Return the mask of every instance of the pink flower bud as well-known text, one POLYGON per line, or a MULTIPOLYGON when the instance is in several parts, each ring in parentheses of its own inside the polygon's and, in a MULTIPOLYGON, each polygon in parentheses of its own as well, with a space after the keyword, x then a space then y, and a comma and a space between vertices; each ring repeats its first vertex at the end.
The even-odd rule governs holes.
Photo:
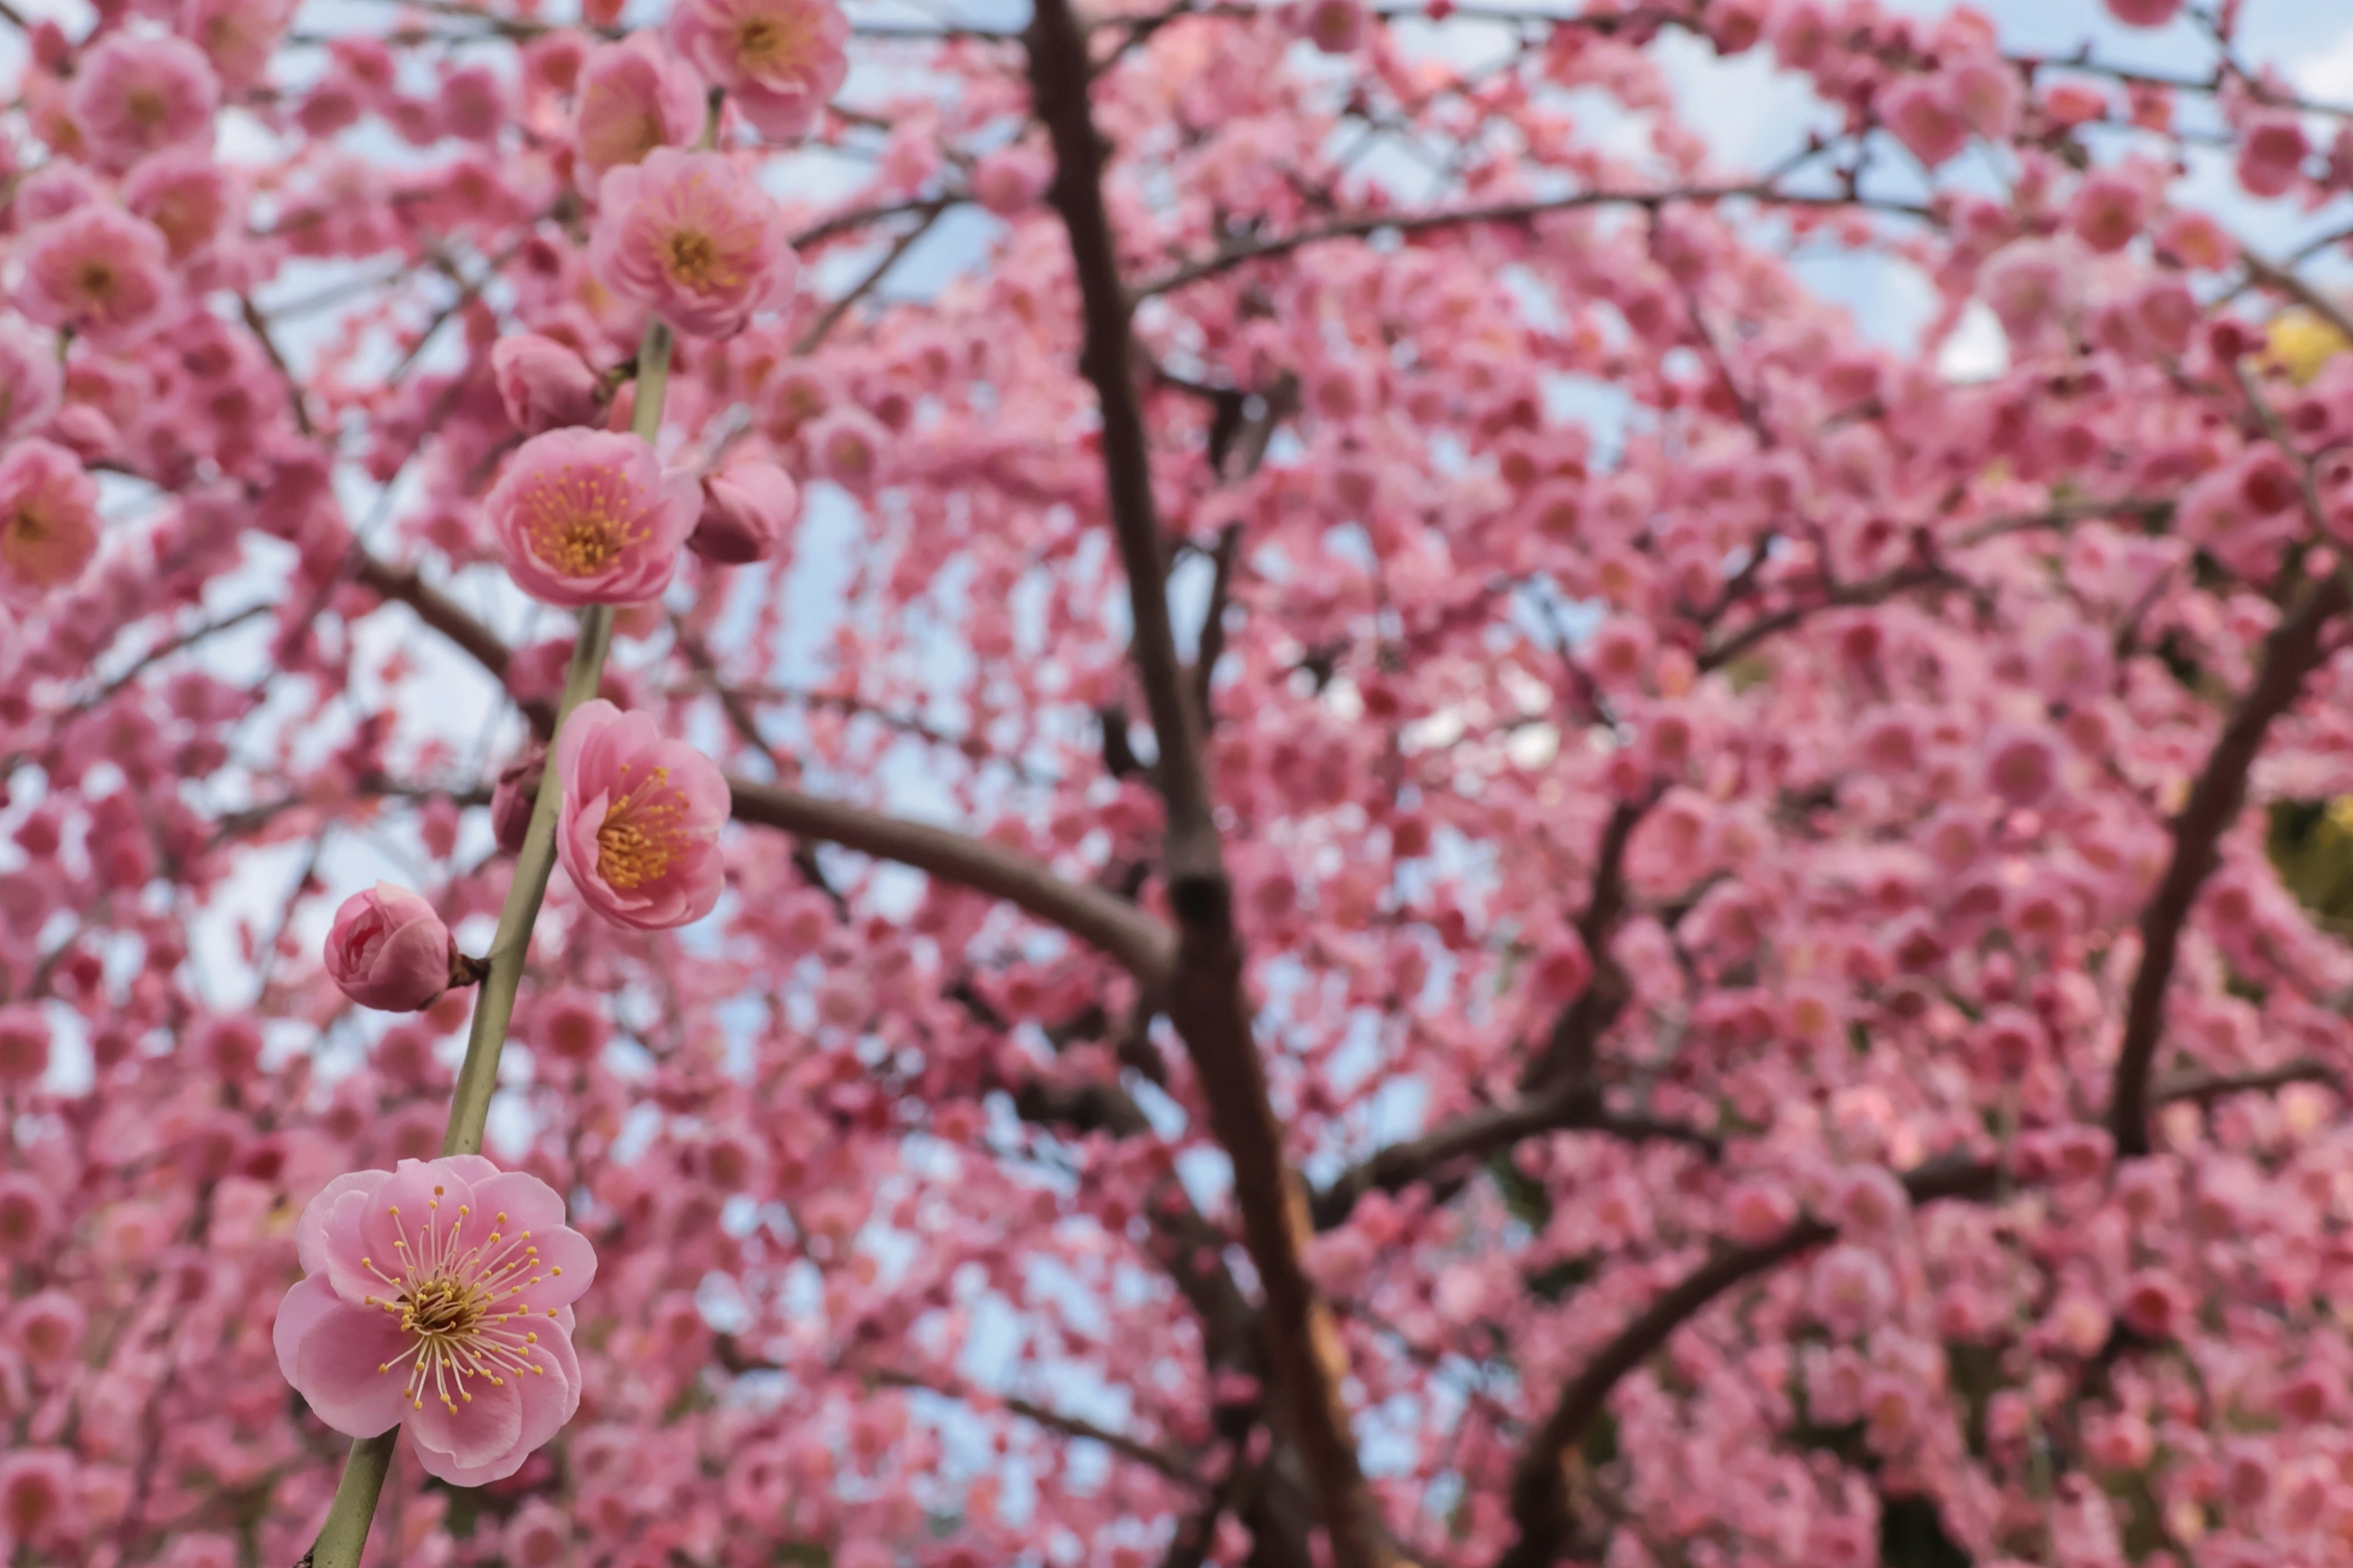
POLYGON ((362 1005, 385 1011, 418 1011, 431 1005, 448 987, 456 952, 453 937, 427 901, 412 891, 380 882, 374 889, 353 895, 340 907, 326 942, 325 962, 330 975, 349 998, 362 1005))
POLYGON ((602 416, 596 374, 574 349, 537 333, 524 333, 501 338, 492 346, 491 358, 494 381, 510 420, 527 437, 562 426, 596 424, 602 416))
POLYGON ((725 564, 744 564, 775 554, 799 513, 799 494, 791 478, 774 463, 742 459, 702 480, 703 505, 697 527, 687 542, 690 549, 708 560, 725 564))
POLYGON ((545 758, 544 748, 533 742, 501 770, 491 795, 491 814, 495 840, 501 850, 512 855, 521 852, 543 775, 545 758))

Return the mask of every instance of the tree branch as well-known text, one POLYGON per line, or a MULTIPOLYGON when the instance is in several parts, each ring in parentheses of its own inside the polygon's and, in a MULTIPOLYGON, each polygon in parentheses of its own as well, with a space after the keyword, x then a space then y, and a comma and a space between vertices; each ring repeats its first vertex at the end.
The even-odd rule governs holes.
POLYGON ((2172 828, 2172 858, 2138 921, 2143 951, 2129 994, 2107 1122, 2119 1159, 2144 1156, 2151 1151, 2148 1121, 2154 1060, 2160 1042, 2167 990, 2175 968, 2180 934, 2205 879, 2217 864, 2220 839, 2240 816, 2249 772, 2272 722, 2295 702, 2306 679, 2325 658, 2321 635, 2327 621, 2348 606, 2344 574, 2333 574, 2312 585, 2265 639, 2260 668, 2251 687, 2232 712, 2172 828))
POLYGON ((1068 235, 1084 318, 1082 369, 1097 395, 1108 511, 1129 587, 1134 653, 1159 746, 1159 782, 1166 813, 1163 873, 1180 932, 1176 970, 1167 992, 1170 1017, 1191 1056, 1214 1133, 1229 1156, 1247 1246, 1265 1292, 1266 1360, 1319 1500, 1335 1568, 1381 1568, 1395 1558, 1378 1526, 1339 1388, 1347 1366, 1335 1327, 1303 1264, 1311 1228, 1303 1185, 1286 1162, 1243 987, 1242 958, 1200 744, 1202 724, 1176 653, 1146 436, 1135 378, 1129 315, 1103 192, 1104 149, 1089 104, 1092 72, 1084 32, 1068 0, 1037 0, 1027 37, 1033 103, 1054 147, 1057 172, 1051 195, 1068 235))

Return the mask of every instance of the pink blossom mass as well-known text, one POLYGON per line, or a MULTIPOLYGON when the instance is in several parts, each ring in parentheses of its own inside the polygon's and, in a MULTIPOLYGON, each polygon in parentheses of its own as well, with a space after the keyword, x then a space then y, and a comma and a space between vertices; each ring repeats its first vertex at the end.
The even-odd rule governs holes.
POLYGON ((10 0, 0 16, 0 1568, 2345 1568, 2353 1551, 2353 101, 2343 0, 10 0))

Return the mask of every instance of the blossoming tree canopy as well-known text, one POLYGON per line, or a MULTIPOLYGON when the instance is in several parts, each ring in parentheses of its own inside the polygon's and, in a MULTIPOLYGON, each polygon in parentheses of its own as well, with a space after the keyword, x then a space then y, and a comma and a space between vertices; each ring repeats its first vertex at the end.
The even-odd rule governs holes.
POLYGON ((957 1565, 2323 1565, 2353 1543, 2352 1134, 2353 891, 2353 120, 2334 6, 2147 0, 1935 14, 1863 0, 1208 4, 166 0, 73 6, 0 8, 0 1551, 12 1564, 957 1565))

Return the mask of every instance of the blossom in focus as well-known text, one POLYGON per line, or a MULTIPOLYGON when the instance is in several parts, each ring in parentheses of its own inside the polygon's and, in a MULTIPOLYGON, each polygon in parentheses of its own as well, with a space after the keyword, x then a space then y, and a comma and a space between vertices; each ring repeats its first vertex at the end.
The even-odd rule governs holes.
POLYGON ((772 462, 741 458, 702 480, 703 503, 699 521, 687 545, 703 558, 724 564, 741 564, 765 559, 776 552, 799 513, 799 493, 789 475, 772 462))
POLYGON ((10 441, 40 428, 58 410, 63 386, 56 350, 50 338, 14 317, 0 317, 0 442, 10 441))
POLYGON ((575 154, 580 185, 592 193, 607 171, 637 163, 659 146, 688 147, 699 138, 705 111, 702 87, 691 69, 666 51, 650 33, 638 32, 590 50, 580 68, 575 154))
POLYGON ((679 331, 691 336, 722 337, 740 331, 753 315, 784 300, 797 268, 772 200, 751 177, 718 153, 685 153, 659 147, 638 163, 612 169, 600 185, 600 212, 590 239, 589 260, 596 276, 615 292, 653 311, 679 331))
POLYGON ((29 438, 15 444, 0 460, 0 595, 24 600, 69 585, 79 575, 96 552, 98 541, 97 487, 72 453, 47 440, 29 438))
POLYGON ((503 335, 491 346, 491 362, 494 382, 510 420, 526 435, 536 435, 563 426, 594 424, 603 412, 597 374, 575 349, 536 332, 503 335))
POLYGON ((586 1239, 565 1225, 562 1199, 536 1176, 501 1171, 480 1155, 459 1155, 339 1175, 309 1203, 296 1227, 297 1254, 306 1276, 281 1302, 272 1337, 280 1371, 323 1422, 349 1436, 374 1436, 402 1424, 427 1472, 456 1486, 476 1486, 511 1475, 570 1418, 578 1406, 582 1377, 571 1342, 573 1304, 593 1281, 596 1258, 586 1239))
POLYGON ((201 50, 181 37, 111 31, 83 58, 74 77, 69 103, 93 159, 109 168, 124 169, 147 154, 190 142, 209 142, 220 90, 216 73, 201 50))
POLYGON ((410 890, 381 882, 375 889, 354 894, 339 908, 325 944, 325 963, 331 976, 345 995, 364 1007, 395 1012, 422 1010, 438 999, 450 983, 454 939, 429 902, 410 890))
POLYGON ((601 916, 625 926, 649 931, 683 925, 704 916, 715 904, 724 879, 718 837, 732 807, 729 788, 715 764, 684 742, 663 739, 649 716, 623 711, 599 698, 584 703, 568 718, 556 743, 556 773, 564 791, 557 836, 558 857, 584 900, 601 916))
POLYGON ((712 81, 723 87, 745 118, 767 138, 781 140, 802 135, 839 87, 846 74, 849 25, 839 7, 828 0, 682 0, 670 13, 667 28, 671 46, 712 81))
POLYGON ((154 324, 171 292, 164 237, 153 226, 112 205, 86 204, 36 229, 26 240, 18 304, 27 317, 45 325, 71 328, 101 348, 118 347, 154 324))
POLYGON ((640 603, 659 595, 672 575, 681 549, 701 510, 700 489, 689 476, 664 474, 650 445, 635 436, 567 427, 541 434, 525 443, 484 501, 513 579, 525 592, 544 602, 565 606, 640 603))

